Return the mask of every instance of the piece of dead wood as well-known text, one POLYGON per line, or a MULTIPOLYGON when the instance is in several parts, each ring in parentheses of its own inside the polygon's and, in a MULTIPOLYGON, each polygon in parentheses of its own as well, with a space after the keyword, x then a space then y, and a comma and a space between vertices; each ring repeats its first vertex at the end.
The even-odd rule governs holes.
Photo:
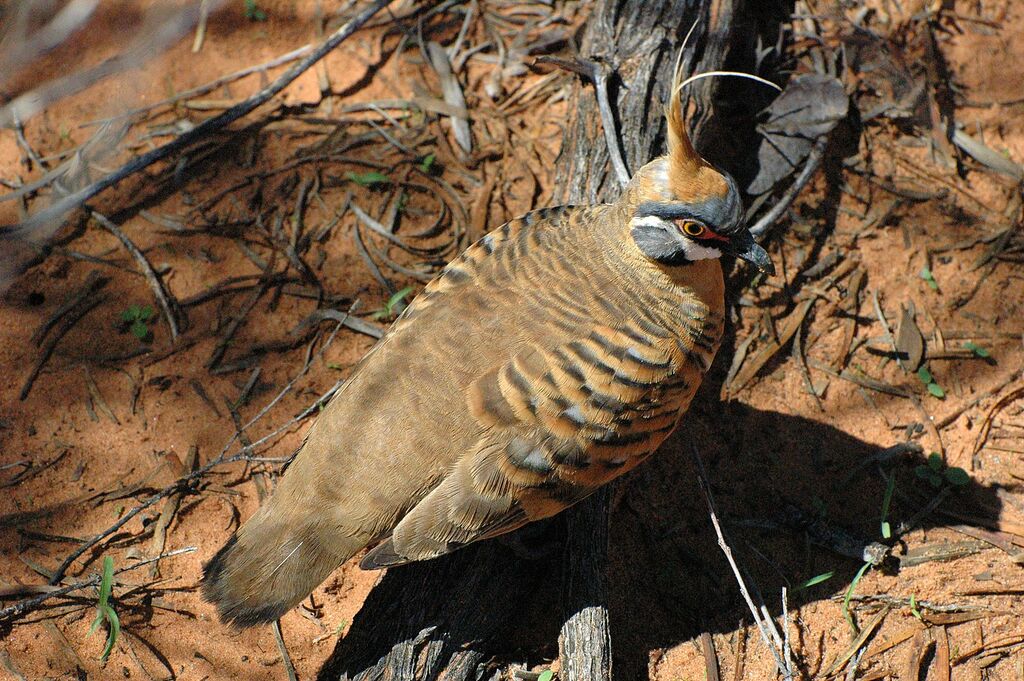
POLYGON ((707 681, 721 681, 718 659, 712 635, 706 631, 701 633, 699 638, 701 651, 705 662, 705 677, 707 681))
POLYGON ((900 678, 907 679, 920 679, 922 668, 925 659, 932 645, 927 629, 920 629, 915 634, 910 648, 908 651, 903 673, 900 678))
POLYGON ((760 371, 793 337, 804 321, 814 304, 815 299, 809 299, 801 302, 797 307, 784 321, 777 340, 769 340, 739 371, 729 388, 729 394, 734 395, 744 388, 760 371))
POLYGON ((926 624, 916 619, 913 624, 876 642, 867 649, 864 655, 864 659, 869 659, 887 651, 914 637, 920 631, 925 628, 926 624))
POLYGON ((172 343, 177 341, 179 334, 179 321, 184 313, 174 296, 166 286, 161 275, 154 269, 141 249, 130 240, 120 227, 101 214, 95 211, 91 211, 92 217, 105 229, 116 237, 134 259, 142 272, 167 321, 171 334, 172 343))
POLYGON ((87 276, 86 280, 76 292, 70 295, 60 307, 45 320, 33 333, 29 341, 38 346, 48 333, 61 319, 64 315, 80 306, 90 294, 105 286, 109 280, 100 276, 99 271, 93 269, 87 276))
POLYGON ((1018 548, 1015 544, 1024 545, 1024 537, 1016 538, 1008 533, 997 531, 991 531, 967 525, 951 525, 951 529, 984 542, 1000 549, 1008 555, 1014 563, 1024 565, 1024 549, 1018 548))
POLYGON ((871 638, 890 610, 890 606, 884 605, 860 631, 858 635, 827 669, 822 676, 827 677, 832 676, 841 670, 860 650, 871 638))
POLYGON ((857 316, 859 312, 861 292, 866 278, 866 271, 858 266, 851 277, 848 288, 847 301, 844 311, 847 317, 845 321, 842 340, 832 366, 838 371, 844 370, 850 355, 853 342, 857 328, 857 316))
MULTIPOLYGON (((984 447, 991 429, 992 423, 997 413, 1003 409, 1006 405, 1024 396, 1024 385, 1015 388, 1005 395, 1000 398, 988 411, 983 419, 979 432, 971 452, 971 462, 984 447)), ((973 471, 973 462, 971 467, 973 471)))
MULTIPOLYGON (((444 101, 450 106, 466 111, 466 103, 462 88, 452 69, 447 52, 437 42, 429 41, 426 47, 431 66, 437 74, 440 81, 444 101)), ((452 132, 456 142, 464 153, 468 154, 472 152, 472 137, 468 117, 464 116, 451 117, 452 132)))

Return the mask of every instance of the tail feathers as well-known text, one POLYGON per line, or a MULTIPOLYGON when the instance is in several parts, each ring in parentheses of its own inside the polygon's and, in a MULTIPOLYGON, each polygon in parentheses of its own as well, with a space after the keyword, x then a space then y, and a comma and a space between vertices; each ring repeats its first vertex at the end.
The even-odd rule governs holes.
POLYGON ((202 590, 204 599, 216 605, 222 620, 240 627, 247 627, 276 620, 306 597, 340 565, 366 543, 353 538, 333 535, 324 529, 302 523, 297 527, 282 519, 274 519, 265 507, 245 524, 217 553, 204 567, 202 590))

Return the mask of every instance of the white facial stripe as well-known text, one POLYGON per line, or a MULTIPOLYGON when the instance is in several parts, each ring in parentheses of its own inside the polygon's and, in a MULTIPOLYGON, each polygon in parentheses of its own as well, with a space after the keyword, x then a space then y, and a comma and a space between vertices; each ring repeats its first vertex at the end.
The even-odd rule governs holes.
MULTIPOLYGON (((691 262, 703 259, 719 258, 722 254, 721 250, 716 248, 703 246, 687 238, 682 238, 682 249, 687 260, 691 262)), ((658 228, 674 231, 678 228, 672 222, 656 216, 645 216, 631 219, 631 227, 651 227, 658 228)))
POLYGON ((706 247, 687 239, 683 246, 683 250, 687 259, 692 262, 697 260, 717 258, 721 257, 722 253, 718 248, 706 247))
POLYGON ((643 217, 634 217, 631 221, 631 227, 653 227, 667 229, 675 229, 674 225, 668 221, 656 216, 647 216, 643 217))

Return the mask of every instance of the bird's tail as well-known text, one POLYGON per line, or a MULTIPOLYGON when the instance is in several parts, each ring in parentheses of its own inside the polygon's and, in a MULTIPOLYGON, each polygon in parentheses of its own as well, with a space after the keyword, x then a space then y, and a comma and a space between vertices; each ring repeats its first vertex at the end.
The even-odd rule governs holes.
POLYGON ((342 563, 367 543, 354 537, 339 536, 338 530, 327 525, 322 517, 295 518, 294 505, 290 508, 279 499, 273 498, 242 526, 204 567, 202 586, 203 598, 216 605, 223 621, 245 627, 276 620, 306 597, 342 563))

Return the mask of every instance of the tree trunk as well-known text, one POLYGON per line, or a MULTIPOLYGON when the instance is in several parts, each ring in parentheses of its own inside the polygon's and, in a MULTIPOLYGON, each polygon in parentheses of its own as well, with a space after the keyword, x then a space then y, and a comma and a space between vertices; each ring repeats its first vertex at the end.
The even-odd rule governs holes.
MULTIPOLYGON (((372 592, 346 634, 322 669, 319 678, 332 681, 391 679, 398 681, 442 679, 450 681, 499 678, 494 656, 511 653, 500 648, 515 628, 526 625, 519 618, 535 593, 551 580, 562 580, 563 625, 559 639, 563 681, 609 681, 612 677, 612 653, 605 594, 610 489, 604 489, 569 511, 561 522, 569 529, 559 569, 551 569, 550 562, 518 558, 496 540, 474 545, 446 557, 390 570, 372 592)), ((608 75, 608 95, 614 114, 615 135, 630 173, 665 151, 664 110, 677 51, 688 31, 696 24, 683 56, 686 73, 721 69, 727 53, 733 17, 741 0, 600 0, 586 25, 580 58, 598 63, 608 75)), ((622 187, 612 168, 593 83, 578 81, 568 105, 572 114, 556 169, 556 195, 569 204, 614 201, 622 187)), ((699 150, 701 132, 708 123, 713 80, 698 81, 682 95, 692 100, 691 131, 699 150)))

